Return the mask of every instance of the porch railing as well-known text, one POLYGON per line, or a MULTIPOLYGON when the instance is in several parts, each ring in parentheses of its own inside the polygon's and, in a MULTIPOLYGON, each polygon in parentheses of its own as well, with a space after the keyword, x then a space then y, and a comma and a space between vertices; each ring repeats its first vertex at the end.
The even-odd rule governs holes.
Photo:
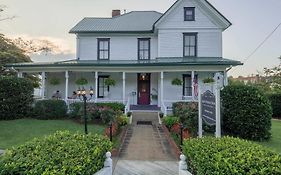
POLYGON ((126 115, 127 113, 127 112, 131 111, 130 110, 130 98, 129 96, 126 104, 125 109, 124 111, 126 115))

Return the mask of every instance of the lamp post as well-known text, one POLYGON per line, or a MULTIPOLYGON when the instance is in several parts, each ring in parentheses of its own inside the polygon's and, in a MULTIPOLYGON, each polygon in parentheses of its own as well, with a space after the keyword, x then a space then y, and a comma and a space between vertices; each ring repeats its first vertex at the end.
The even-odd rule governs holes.
POLYGON ((79 97, 79 99, 83 101, 84 103, 84 122, 85 130, 85 134, 88 134, 87 123, 87 116, 86 107, 87 101, 90 101, 92 99, 94 92, 93 88, 91 86, 89 92, 90 98, 87 97, 87 93, 84 87, 83 86, 81 90, 80 87, 79 87, 77 91, 77 93, 79 97))

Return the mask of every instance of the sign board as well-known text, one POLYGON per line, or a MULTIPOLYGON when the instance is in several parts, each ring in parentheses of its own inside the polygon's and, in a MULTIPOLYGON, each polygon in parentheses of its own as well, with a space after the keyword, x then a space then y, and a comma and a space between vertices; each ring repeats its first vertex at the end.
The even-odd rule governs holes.
POLYGON ((215 125, 216 123, 216 100, 215 95, 210 91, 208 90, 202 94, 201 99, 201 106, 202 118, 205 122, 207 124, 211 126, 215 125))

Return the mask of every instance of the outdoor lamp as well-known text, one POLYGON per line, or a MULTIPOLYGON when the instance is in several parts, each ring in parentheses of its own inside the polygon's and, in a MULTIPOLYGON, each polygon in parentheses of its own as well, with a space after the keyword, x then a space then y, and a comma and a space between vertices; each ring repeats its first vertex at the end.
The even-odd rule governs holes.
POLYGON ((80 86, 77 91, 77 95, 78 95, 80 100, 84 102, 84 116, 85 130, 85 134, 88 134, 87 123, 87 113, 86 109, 87 101, 90 101, 92 98, 94 94, 94 91, 92 87, 90 87, 89 93, 90 97, 88 99, 87 94, 87 92, 85 88, 83 86, 81 90, 80 88, 80 86))

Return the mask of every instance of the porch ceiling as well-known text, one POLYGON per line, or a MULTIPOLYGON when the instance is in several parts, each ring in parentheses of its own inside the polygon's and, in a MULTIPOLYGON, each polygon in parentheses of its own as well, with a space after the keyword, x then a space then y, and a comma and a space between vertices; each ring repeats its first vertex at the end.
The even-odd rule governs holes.
POLYGON ((37 68, 42 67, 42 68, 65 67, 156 67, 163 66, 167 67, 184 66, 231 66, 244 65, 239 61, 217 57, 157 57, 159 58, 148 60, 70 60, 57 62, 41 63, 23 63, 7 64, 6 67, 14 67, 15 69, 20 68, 37 68))

